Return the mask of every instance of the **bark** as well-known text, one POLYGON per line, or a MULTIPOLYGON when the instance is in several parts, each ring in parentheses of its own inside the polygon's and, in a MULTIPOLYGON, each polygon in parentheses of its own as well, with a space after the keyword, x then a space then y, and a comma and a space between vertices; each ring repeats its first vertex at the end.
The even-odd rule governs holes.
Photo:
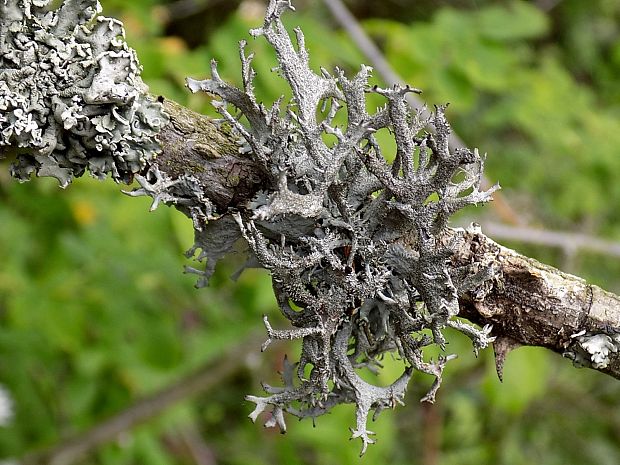
MULTIPOLYGON (((494 282, 491 290, 479 301, 469 294, 460 299, 461 315, 475 323, 493 325, 493 335, 497 336, 496 352, 506 351, 503 339, 508 338, 516 344, 544 347, 564 355, 569 355, 579 349, 576 335, 584 331, 588 334, 615 334, 620 326, 620 297, 587 282, 581 278, 564 272, 502 246, 480 232, 470 233, 464 232, 465 240, 453 259, 457 262, 488 262, 488 257, 493 257, 491 261, 499 268, 501 279, 494 282)), ((611 352, 608 366, 597 369, 616 378, 620 378, 620 356, 611 352)), ((499 353, 500 358, 505 354, 499 353)))
MULTIPOLYGON (((499 374, 506 352, 517 345, 541 346, 574 359, 579 363, 620 379, 620 348, 615 336, 620 332, 620 297, 587 282, 583 279, 563 272, 498 244, 477 229, 453 231, 459 236, 458 247, 452 259, 455 266, 493 265, 499 272, 499 276, 485 292, 483 296, 468 294, 460 298, 461 316, 480 325, 491 324, 497 340, 495 346, 499 374), (607 336, 606 363, 592 363, 593 354, 582 348, 583 339, 598 335, 607 336)), ((230 132, 214 123, 211 119, 187 109, 169 100, 164 100, 165 109, 172 119, 161 133, 162 154, 153 162, 161 171, 174 178, 183 173, 195 175, 200 181, 206 195, 221 213, 240 205, 252 197, 263 185, 264 175, 258 165, 239 152, 237 144, 230 132)))
POLYGON ((163 150, 154 163, 163 172, 174 178, 184 174, 191 174, 199 180, 206 195, 221 213, 250 199, 262 186, 264 176, 258 165, 246 156, 240 155, 237 144, 225 125, 218 125, 211 119, 160 96, 158 100, 163 102, 165 110, 171 117, 169 124, 162 129, 159 138, 163 150))

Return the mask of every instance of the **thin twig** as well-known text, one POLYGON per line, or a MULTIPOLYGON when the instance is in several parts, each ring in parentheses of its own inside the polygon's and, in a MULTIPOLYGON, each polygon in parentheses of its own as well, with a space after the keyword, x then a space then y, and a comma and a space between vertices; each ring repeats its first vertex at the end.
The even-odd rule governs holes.
POLYGON ((585 250, 609 256, 620 257, 620 243, 601 239, 597 237, 585 234, 554 231, 528 227, 512 226, 496 223, 483 223, 483 231, 496 239, 507 240, 546 246, 557 247, 569 253, 573 253, 577 250, 585 250))
POLYGON ((557 6, 563 1, 561 0, 538 0, 533 3, 539 8, 539 9, 545 12, 549 12, 557 6))
POLYGON ((233 374, 243 367, 247 358, 247 354, 257 350, 263 338, 262 332, 260 337, 256 334, 251 335, 215 359, 210 361, 189 375, 137 402, 132 406, 86 431, 66 440, 55 446, 45 450, 29 454, 20 460, 20 465, 71 465, 88 453, 100 446, 117 438, 119 434, 132 428, 160 414, 176 403, 186 400, 198 394, 203 393, 224 382, 233 374))
POLYGON ((186 446, 189 453, 196 465, 216 465, 217 463, 213 452, 204 441, 198 431, 194 429, 184 429, 181 434, 181 438, 186 446))
POLYGON ((226 0, 177 0, 163 7, 168 16, 167 21, 177 20, 189 17, 217 4, 226 0))
MULTIPOLYGON (((389 86, 397 84, 406 85, 405 81, 396 72, 389 63, 381 51, 365 32, 357 20, 340 0, 323 0, 324 4, 330 11, 335 19, 347 32, 353 41, 367 58, 383 81, 389 86)), ((506 201, 503 195, 497 192, 493 195, 494 199, 493 206, 502 221, 512 224, 523 224, 520 216, 506 201)), ((423 117, 429 117, 430 113, 422 101, 414 93, 409 93, 405 96, 412 108, 422 112, 423 117)), ((452 131, 449 140, 450 146, 454 149, 467 147, 459 135, 452 131)), ((482 188, 487 189, 493 184, 484 176, 482 182, 482 188)))

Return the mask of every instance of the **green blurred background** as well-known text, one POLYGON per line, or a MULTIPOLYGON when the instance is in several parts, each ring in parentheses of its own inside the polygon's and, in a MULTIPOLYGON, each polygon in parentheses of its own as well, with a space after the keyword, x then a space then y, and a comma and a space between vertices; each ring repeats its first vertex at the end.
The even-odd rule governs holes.
MULTIPOLYGON (((218 268, 210 288, 194 290, 194 276, 183 274, 184 251, 192 245, 191 221, 165 206, 148 214, 149 200, 125 198, 114 183, 80 179, 63 192, 48 178, 21 185, 9 179, 5 165, 0 173, 0 383, 13 395, 14 419, 0 430, 0 458, 17 457, 88 429, 184 376, 262 328, 262 313, 281 324, 266 274, 252 269, 234 283, 228 278, 238 269, 235 257, 218 268)), ((477 0, 349 0, 348 5, 404 80, 421 89, 428 104, 451 102, 448 117, 468 145, 487 153, 487 178, 502 182, 504 197, 522 224, 591 235, 620 242, 620 3, 616 0, 542 0, 529 2, 477 0)), ((407 406, 383 413, 371 427, 379 437, 362 460, 367 463, 439 465, 620 464, 620 383, 592 371, 573 369, 569 361, 538 348, 522 348, 508 356, 502 385, 496 378, 491 350, 474 359, 468 342, 454 335, 448 348, 461 356, 449 365, 435 406, 418 403, 430 380, 416 377, 408 393, 407 406)), ((203 394, 175 405, 146 423, 128 431, 76 463, 102 465, 169 465, 358 464, 359 443, 347 441, 355 417, 352 408, 342 407, 313 424, 290 420, 286 437, 248 422, 247 416, 254 406, 242 400, 246 393, 261 393, 260 380, 277 384, 276 372, 285 353, 295 360, 298 347, 279 343, 261 355, 232 361, 234 374, 203 394)), ((255 1, 221 0, 103 0, 104 14, 124 20, 129 44, 138 52, 150 90, 203 112, 212 112, 207 96, 189 94, 184 87, 184 77, 205 78, 209 73, 209 60, 216 57, 222 77, 239 84, 238 39, 248 38, 247 30, 260 24, 265 5, 255 1)), ((299 13, 285 17, 288 23, 303 27, 314 66, 339 66, 352 74, 365 59, 319 1, 295 1, 299 13)), ((584 277, 612 291, 620 292, 620 261, 616 257, 579 251, 569 256, 560 249, 512 242, 505 245, 584 277)), ((282 93, 282 81, 271 71, 273 56, 261 38, 248 44, 256 52, 257 94, 268 103, 282 93)), ((499 221, 496 207, 468 211, 455 223, 499 221)))

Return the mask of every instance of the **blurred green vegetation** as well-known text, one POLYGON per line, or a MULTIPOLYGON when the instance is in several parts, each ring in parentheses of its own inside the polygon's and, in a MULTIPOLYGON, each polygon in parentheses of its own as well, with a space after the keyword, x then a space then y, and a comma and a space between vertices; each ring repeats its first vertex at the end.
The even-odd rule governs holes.
MULTIPOLYGON (((170 208, 148 213, 148 200, 124 198, 116 185, 81 178, 64 192, 46 178, 22 185, 9 180, 5 168, 0 176, 0 381, 13 395, 15 416, 11 425, 0 428, 0 457, 16 457, 85 430, 218 355, 261 325, 261 313, 279 322, 267 275, 256 271, 245 272, 235 284, 228 279, 238 266, 234 258, 219 268, 210 287, 196 292, 192 275, 183 275, 184 251, 192 245, 190 221, 170 208)), ((428 104, 451 102, 449 118, 466 143, 488 153, 487 177, 501 182, 507 199, 529 224, 592 234, 620 241, 620 156, 620 3, 614 0, 540 2, 473 0, 454 2, 426 0, 403 10, 403 2, 386 2, 380 18, 375 16, 378 2, 351 1, 366 28, 404 79, 422 90, 428 104)), ((455 335, 448 349, 462 355, 448 367, 436 406, 423 406, 417 402, 431 382, 420 375, 411 386, 407 406, 383 413, 371 428, 379 437, 363 460, 369 463, 440 465, 620 464, 620 383, 596 373, 572 368, 569 362, 538 348, 521 348, 507 357, 503 385, 496 378, 490 350, 474 359, 468 342, 455 335)), ((259 381, 277 382, 273 373, 286 351, 294 359, 297 347, 279 344, 260 356, 260 365, 251 370, 240 360, 236 376, 199 398, 181 404, 92 453, 81 463, 98 465, 281 464, 358 464, 359 443, 346 441, 354 420, 352 409, 342 408, 316 422, 290 422, 286 438, 246 420, 252 406, 242 401, 246 393, 260 393, 259 381), (193 431, 212 462, 194 459, 183 439, 193 431)), ((137 49, 150 90, 207 113, 212 111, 207 97, 186 92, 183 78, 208 76, 210 58, 217 58, 221 76, 239 83, 238 41, 261 21, 261 3, 204 1, 184 2, 197 8, 189 17, 175 17, 180 2, 103 0, 104 13, 125 21, 128 42, 137 49)), ((314 66, 339 66, 352 74, 365 59, 317 2, 299 2, 299 12, 287 21, 303 27, 314 66)), ((620 263, 608 257, 583 254, 573 258, 571 271, 612 290, 620 291, 620 263)), ((281 79, 271 72, 274 56, 262 40, 250 40, 249 47, 256 52, 257 93, 268 103, 284 92, 281 79)), ((559 251, 513 243, 517 250, 560 267, 564 262, 559 251)), ((471 218, 494 217, 492 206, 470 212, 471 218)))

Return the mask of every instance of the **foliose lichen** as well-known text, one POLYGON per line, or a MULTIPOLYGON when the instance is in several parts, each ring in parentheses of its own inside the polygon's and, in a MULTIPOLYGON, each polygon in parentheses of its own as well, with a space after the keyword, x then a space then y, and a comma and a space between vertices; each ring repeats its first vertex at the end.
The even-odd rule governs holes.
POLYGON ((476 150, 449 150, 450 126, 445 116, 446 106, 438 106, 429 121, 410 111, 405 95, 419 90, 409 87, 369 87, 371 68, 364 66, 350 79, 340 68, 331 73, 322 68, 319 75, 310 68, 302 30, 295 29, 295 45, 280 19, 285 10, 294 10, 289 0, 270 0, 263 26, 250 32, 253 37, 264 37, 276 51, 281 76, 291 87, 293 98, 283 109, 281 98, 269 108, 257 102, 253 86, 254 73, 244 40, 240 44, 243 86, 241 90, 225 82, 219 75, 214 61, 210 80, 188 79, 188 88, 218 97, 212 104, 243 140, 249 155, 261 164, 272 187, 241 208, 216 220, 197 239, 195 249, 218 245, 205 253, 209 261, 205 282, 216 261, 242 236, 248 245, 251 262, 269 270, 280 311, 292 323, 293 329, 274 329, 265 316, 268 337, 263 350, 274 340, 302 339, 301 357, 296 364, 285 361, 282 387, 264 386, 267 396, 246 396, 257 405, 250 416, 253 421, 265 410, 271 409, 266 425, 286 430, 284 413, 313 419, 341 403, 355 403, 357 420, 352 436, 362 438, 362 454, 373 441, 366 425, 368 416, 403 401, 409 379, 415 370, 434 376, 436 380, 423 400, 433 402, 450 354, 427 362, 422 355, 425 347, 435 344, 445 350, 444 328, 451 327, 471 338, 475 352, 491 343, 490 327, 478 328, 458 319, 459 297, 469 290, 478 293, 495 273, 492 267, 456 268, 448 263, 454 246, 447 223, 452 214, 466 206, 487 202, 496 186, 487 191, 479 190, 484 161, 476 150), (389 352, 404 362, 401 376, 388 386, 375 386, 360 378, 359 369, 381 370, 381 358, 389 352), (384 128, 392 132, 397 148, 389 164, 375 135, 384 128), (381 94, 386 104, 370 114, 366 109, 366 93, 381 94), (239 229, 223 238, 220 233, 231 230, 231 214, 239 229), (430 124, 435 133, 424 130, 430 124))
POLYGON ((572 360, 574 365, 578 367, 591 367, 597 369, 603 369, 607 367, 611 361, 610 356, 620 351, 620 333, 613 331, 609 333, 601 332, 590 332, 583 330, 571 336, 572 343, 563 355, 572 360))
POLYGON ((0 157, 12 152, 18 156, 11 169, 11 174, 21 181, 28 180, 32 173, 41 176, 54 176, 64 188, 75 177, 80 176, 87 170, 94 176, 102 178, 109 174, 117 181, 128 182, 160 148, 154 136, 168 120, 160 104, 151 100, 146 93, 147 89, 140 78, 140 66, 134 51, 125 44, 123 26, 120 21, 100 16, 101 6, 97 0, 66 0, 59 8, 51 8, 51 0, 0 0, 0 157))

